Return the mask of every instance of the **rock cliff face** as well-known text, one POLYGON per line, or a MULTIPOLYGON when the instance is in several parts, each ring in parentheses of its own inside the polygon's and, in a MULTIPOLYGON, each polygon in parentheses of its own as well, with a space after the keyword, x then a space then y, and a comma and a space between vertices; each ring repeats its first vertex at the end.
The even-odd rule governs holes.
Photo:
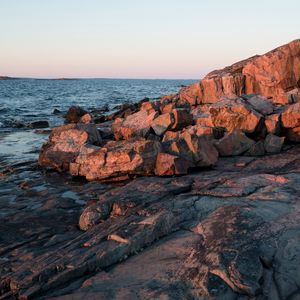
POLYGON ((182 90, 179 96, 182 100, 194 105, 205 103, 212 103, 217 102, 220 98, 225 97, 231 99, 237 98, 243 94, 259 94, 269 99, 275 104, 286 104, 298 101, 300 84, 300 40, 296 40, 288 44, 275 49, 263 55, 255 56, 232 65, 223 69, 214 71, 210 73, 200 82, 182 90))

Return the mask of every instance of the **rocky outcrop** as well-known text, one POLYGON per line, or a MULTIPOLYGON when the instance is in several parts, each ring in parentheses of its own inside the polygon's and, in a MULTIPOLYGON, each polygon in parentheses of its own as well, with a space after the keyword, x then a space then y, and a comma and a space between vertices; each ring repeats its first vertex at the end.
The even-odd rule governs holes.
POLYGON ((70 166, 70 173, 74 176, 83 176, 88 180, 97 180, 118 178, 127 179, 129 175, 145 175, 143 176, 153 175, 156 163, 157 154, 161 152, 160 142, 142 139, 131 141, 133 140, 125 141, 113 141, 106 143, 104 147, 85 146, 75 160, 70 166))
MULTIPOLYGON (((223 99, 211 105, 200 106, 192 111, 188 108, 174 108, 166 113, 161 113, 159 103, 143 102, 140 110, 122 119, 118 118, 114 121, 109 121, 98 125, 80 123, 67 125, 54 129, 47 143, 43 147, 40 156, 39 162, 41 166, 70 171, 72 176, 83 176, 89 180, 124 180, 132 176, 141 175, 147 176, 155 174, 159 176, 185 175, 192 168, 215 166, 219 156, 234 156, 239 155, 258 156, 268 153, 276 153, 280 151, 285 138, 279 136, 284 134, 291 141, 299 141, 297 127, 290 128, 297 125, 297 103, 279 112, 275 112, 274 107, 267 99, 254 95, 249 96, 232 100, 228 99, 223 99), (104 139, 100 138, 100 132, 104 139)), ((88 123, 92 120, 89 114, 85 114, 88 123)))
POLYGON ((163 142, 163 146, 166 152, 170 154, 178 156, 182 158, 186 161, 186 166, 190 168, 195 167, 207 167, 215 165, 218 159, 218 153, 211 141, 204 136, 198 136, 185 131, 177 138, 164 143, 163 142))
POLYGON ((161 176, 183 175, 187 173, 188 169, 198 167, 209 167, 214 165, 218 158, 218 153, 212 143, 204 137, 212 137, 213 133, 212 128, 202 128, 193 127, 193 117, 188 108, 174 108, 168 113, 159 114, 159 103, 144 102, 140 105, 140 110, 124 118, 116 118, 113 123, 109 121, 98 125, 90 124, 92 120, 90 115, 86 114, 81 117, 78 124, 70 124, 54 129, 49 138, 49 142, 44 145, 40 154, 39 162, 40 166, 69 171, 72 176, 82 176, 89 180, 124 180, 137 175, 149 176, 155 174, 161 176), (160 141, 166 132, 178 133, 177 139, 167 145, 160 141), (104 139, 100 138, 100 132, 104 139), (111 140, 114 136, 115 140, 111 140))
POLYGON ((300 140, 300 103, 296 103, 291 105, 290 105, 285 108, 281 115, 281 122, 282 126, 285 130, 286 138, 290 141, 295 142, 299 142, 300 140))
POLYGON ((267 98, 257 95, 253 95, 245 96, 244 94, 244 98, 248 104, 250 104, 255 110, 263 115, 269 115, 273 113, 274 109, 274 107, 267 98))
POLYGON ((178 108, 180 109, 174 109, 173 108, 172 113, 174 117, 174 123, 171 128, 173 130, 179 130, 184 128, 192 124, 193 122, 193 118, 191 114, 190 113, 189 109, 182 109, 178 108))
POLYGON ((64 117, 65 119, 65 123, 77 123, 79 122, 81 117, 83 117, 86 113, 87 115, 87 111, 86 111, 82 108, 78 106, 71 106, 68 111, 65 115, 64 117))
POLYGON ((286 130, 286 139, 292 142, 294 142, 299 143, 300 141, 300 127, 296 127, 294 128, 290 128, 286 130))
POLYGON ((119 119, 121 118, 116 119, 112 127, 116 140, 126 139, 127 140, 131 138, 138 137, 146 137, 149 135, 152 122, 159 114, 154 110, 146 111, 148 110, 141 110, 133 114, 124 119, 119 119))
POLYGON ((254 141, 247 137, 241 130, 237 129, 232 132, 226 133, 225 136, 216 142, 215 145, 219 152, 221 156, 233 156, 240 155, 244 153, 248 150, 254 145, 254 141))
POLYGON ((155 175, 160 176, 161 176, 184 175, 188 173, 188 169, 193 165, 184 158, 177 155, 174 155, 166 153, 159 153, 157 156, 155 171, 155 175))
POLYGON ((265 155, 266 152, 265 147, 265 142, 263 140, 259 140, 259 141, 252 143, 252 144, 249 149, 249 150, 245 152, 245 155, 248 156, 261 156, 265 155))
POLYGON ((48 128, 49 126, 49 125, 48 121, 33 121, 35 122, 31 122, 26 126, 33 129, 48 128))
POLYGON ((267 132, 273 134, 277 135, 280 134, 281 130, 281 114, 279 113, 275 114, 272 114, 265 117, 265 125, 267 132))
POLYGON ((266 137, 264 144, 264 145, 266 152, 271 153, 278 153, 281 151, 285 138, 286 137, 279 137, 275 135, 271 134, 268 134, 266 137))
POLYGON ((151 124, 151 127, 154 131, 156 135, 161 136, 169 129, 173 126, 175 122, 175 118, 173 114, 174 113, 165 113, 163 114, 162 114, 156 118, 155 118, 151 124))
POLYGON ((252 133, 256 131, 261 123, 263 116, 255 110, 248 106, 242 99, 232 100, 226 99, 212 105, 209 110, 211 116, 212 122, 215 127, 220 127, 225 128, 229 133, 237 129, 241 130, 246 133, 252 133))
POLYGON ((282 114, 281 117, 282 124, 284 128, 295 128, 300 126, 300 103, 298 103, 288 106, 282 114))
POLYGON ((234 64, 221 70, 217 70, 210 73, 206 76, 199 83, 183 89, 179 95, 180 101, 195 105, 205 103, 214 103, 218 101, 223 97, 234 99, 244 94, 258 94, 269 99, 274 103, 279 104, 288 104, 299 100, 300 76, 300 39, 275 49, 263 55, 258 55, 234 64))
POLYGON ((85 114, 81 117, 80 118, 78 123, 87 124, 93 123, 92 122, 92 116, 88 113, 86 114, 85 114))
POLYGON ((132 176, 141 175, 175 176, 187 174, 193 168, 217 166, 219 156, 261 156, 280 152, 284 142, 300 142, 300 110, 299 101, 300 63, 300 39, 260 56, 256 56, 234 64, 221 70, 211 72, 200 82, 184 88, 177 94, 164 96, 157 100, 144 99, 137 104, 123 104, 118 111, 104 117, 100 124, 92 125, 100 118, 88 113, 79 107, 71 107, 67 115, 67 121, 78 123, 54 131, 40 153, 40 165, 68 171, 74 176, 83 176, 89 180, 125 179, 132 176), (95 136, 97 131, 97 138, 91 141, 90 135, 95 136), (85 128, 94 128, 92 132, 85 128), (54 132, 62 131, 60 135, 54 132))
POLYGON ((76 158, 83 149, 85 144, 101 144, 101 137, 97 129, 94 124, 84 125, 86 124, 69 124, 60 127, 54 128, 51 133, 49 138, 49 142, 43 145, 40 153, 39 160, 39 164, 43 167, 54 168, 60 170, 69 170, 69 164, 75 161, 76 158))

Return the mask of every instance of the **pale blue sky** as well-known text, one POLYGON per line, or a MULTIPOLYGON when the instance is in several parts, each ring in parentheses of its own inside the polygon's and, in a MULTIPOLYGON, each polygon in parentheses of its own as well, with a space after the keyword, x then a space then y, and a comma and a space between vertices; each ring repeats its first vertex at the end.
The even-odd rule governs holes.
POLYGON ((0 0, 0 75, 39 77, 103 77, 126 78, 189 78, 198 79, 213 69, 222 67, 255 54, 261 54, 289 41, 300 37, 300 0, 294 0, 173 0, 0 0))

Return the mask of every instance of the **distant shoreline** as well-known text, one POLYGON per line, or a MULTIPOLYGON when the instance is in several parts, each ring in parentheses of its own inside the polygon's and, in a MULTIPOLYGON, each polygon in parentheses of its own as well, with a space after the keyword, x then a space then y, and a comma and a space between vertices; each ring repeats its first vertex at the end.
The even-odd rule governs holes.
POLYGON ((0 80, 15 80, 20 79, 22 78, 18 78, 6 76, 0 76, 0 80))
POLYGON ((92 78, 94 77, 88 78, 43 78, 23 77, 16 77, 4 76, 0 76, 0 81, 3 80, 57 80, 61 81, 78 80, 189 80, 198 81, 201 79, 197 78, 196 79, 192 78, 185 79, 179 78, 174 79, 166 78, 92 78))
POLYGON ((79 80, 82 78, 39 78, 23 77, 16 77, 4 76, 0 76, 0 80, 79 80))

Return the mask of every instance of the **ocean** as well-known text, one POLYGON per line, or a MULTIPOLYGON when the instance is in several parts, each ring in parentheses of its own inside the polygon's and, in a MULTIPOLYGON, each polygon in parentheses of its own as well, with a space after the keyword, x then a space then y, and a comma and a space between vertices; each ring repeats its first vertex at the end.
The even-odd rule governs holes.
POLYGON ((68 109, 71 105, 79 105, 88 111, 108 105, 109 109, 113 109, 116 106, 128 102, 136 102, 146 97, 153 99, 163 95, 179 92, 180 86, 192 84, 198 80, 165 80, 119 79, 81 79, 61 80, 27 79, 16 79, 14 80, 0 80, 0 155, 2 163, 20 162, 24 161, 37 159, 38 153, 42 144, 48 137, 47 133, 42 134, 33 129, 26 128, 26 125, 31 122, 43 120, 48 121, 51 127, 63 124, 63 120, 62 116, 68 109), (61 111, 61 114, 53 114, 55 109, 61 111))

